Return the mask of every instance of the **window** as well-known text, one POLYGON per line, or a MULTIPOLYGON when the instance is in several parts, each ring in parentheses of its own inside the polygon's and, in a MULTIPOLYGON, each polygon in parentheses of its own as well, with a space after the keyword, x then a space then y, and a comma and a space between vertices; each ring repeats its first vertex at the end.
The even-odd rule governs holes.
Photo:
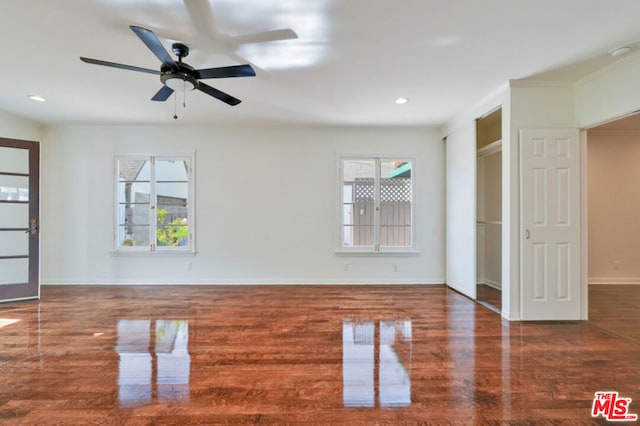
POLYGON ((413 218, 412 205, 413 184, 412 177, 413 161, 404 159, 361 158, 363 159, 341 159, 341 188, 342 200, 341 245, 343 249, 356 249, 362 251, 400 251, 413 248, 413 218))
POLYGON ((122 156, 116 158, 116 199, 115 248, 119 251, 194 251, 193 179, 193 156, 122 156))

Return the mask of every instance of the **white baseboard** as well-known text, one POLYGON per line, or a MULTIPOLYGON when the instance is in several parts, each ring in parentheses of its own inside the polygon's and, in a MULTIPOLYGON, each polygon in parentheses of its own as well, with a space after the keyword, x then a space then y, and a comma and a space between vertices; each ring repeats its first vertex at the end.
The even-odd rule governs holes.
POLYGON ((187 282, 181 281, 170 281, 143 280, 137 279, 135 280, 95 281, 85 280, 43 280, 40 284, 44 286, 65 285, 101 285, 105 286, 134 285, 209 285, 213 286, 218 285, 322 285, 443 285, 444 280, 387 280, 377 279, 345 280, 238 280, 229 280, 213 281, 195 280, 187 282))
POLYGON ((486 285, 493 288, 497 290, 501 290, 501 283, 487 279, 486 278, 483 280, 478 280, 477 283, 479 285, 486 285))
POLYGON ((624 278, 618 277, 614 278, 598 277, 589 277, 589 284, 608 285, 640 285, 640 277, 622 277, 624 278))
POLYGON ((485 278, 485 280, 484 284, 495 289, 500 290, 501 290, 501 283, 499 282, 493 281, 485 278))

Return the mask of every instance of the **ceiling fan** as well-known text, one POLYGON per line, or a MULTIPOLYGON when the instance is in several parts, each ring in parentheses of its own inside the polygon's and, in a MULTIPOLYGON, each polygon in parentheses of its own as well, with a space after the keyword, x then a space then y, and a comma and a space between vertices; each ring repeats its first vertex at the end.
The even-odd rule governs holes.
POLYGON ((166 101, 176 89, 182 91, 199 90, 232 106, 239 104, 240 100, 200 81, 202 79, 238 77, 251 77, 256 75, 252 67, 248 64, 202 69, 196 69, 181 60, 189 54, 189 48, 183 43, 173 43, 172 51, 178 58, 177 63, 169 54, 153 31, 137 26, 129 26, 134 32, 162 63, 160 70, 156 70, 83 57, 79 57, 83 62, 98 65, 158 75, 164 86, 150 99, 154 101, 166 101))

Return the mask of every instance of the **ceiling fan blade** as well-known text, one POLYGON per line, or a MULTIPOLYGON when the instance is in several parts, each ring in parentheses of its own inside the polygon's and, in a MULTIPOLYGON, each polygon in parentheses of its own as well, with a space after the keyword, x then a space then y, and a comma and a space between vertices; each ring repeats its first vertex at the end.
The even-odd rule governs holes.
POLYGON ((122 69, 134 71, 147 73, 151 74, 160 75, 160 71, 128 65, 111 62, 100 60, 83 57, 80 57, 80 60, 86 63, 105 66, 122 69))
POLYGON ((150 99, 153 101, 166 101, 174 92, 174 90, 169 87, 165 85, 163 85, 163 87, 150 99))
POLYGON ((214 36, 216 32, 215 24, 213 20, 213 16, 209 2, 209 0, 184 0, 185 5, 197 32, 209 36, 214 36))
POLYGON ((265 42, 284 40, 297 39, 298 35, 291 29, 279 29, 277 30, 273 30, 253 33, 251 34, 242 35, 230 37, 231 42, 238 45, 241 44, 247 44, 265 42))
POLYGON ((221 67, 205 69, 196 70, 198 77, 202 79, 217 78, 240 77, 251 77, 257 75, 253 69, 250 65, 246 64, 245 65, 241 65, 221 67))
POLYGON ((150 30, 132 25, 130 27, 143 42, 161 62, 164 65, 173 69, 177 68, 175 62, 155 34, 150 30))
MULTIPOLYGON (((190 34, 183 32, 178 31, 145 24, 145 28, 150 31, 154 33, 161 41, 168 42, 183 42, 185 43, 192 38, 190 34)), ((171 51, 168 52, 171 53, 171 51)))
POLYGON ((226 103, 232 106, 239 104, 242 101, 238 99, 221 91, 210 86, 205 84, 206 83, 199 82, 197 89, 201 91, 226 103))

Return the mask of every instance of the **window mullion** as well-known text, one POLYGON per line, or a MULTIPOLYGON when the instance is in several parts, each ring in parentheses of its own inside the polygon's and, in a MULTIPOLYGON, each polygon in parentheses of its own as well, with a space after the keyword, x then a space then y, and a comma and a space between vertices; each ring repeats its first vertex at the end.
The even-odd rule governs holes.
POLYGON ((380 212, 381 208, 380 206, 381 176, 381 161, 378 157, 375 160, 375 167, 374 190, 374 251, 380 251, 380 212))
POLYGON ((149 234, 150 250, 155 251, 157 243, 157 196, 156 179, 155 160, 155 156, 150 156, 150 188, 149 229, 149 234))

